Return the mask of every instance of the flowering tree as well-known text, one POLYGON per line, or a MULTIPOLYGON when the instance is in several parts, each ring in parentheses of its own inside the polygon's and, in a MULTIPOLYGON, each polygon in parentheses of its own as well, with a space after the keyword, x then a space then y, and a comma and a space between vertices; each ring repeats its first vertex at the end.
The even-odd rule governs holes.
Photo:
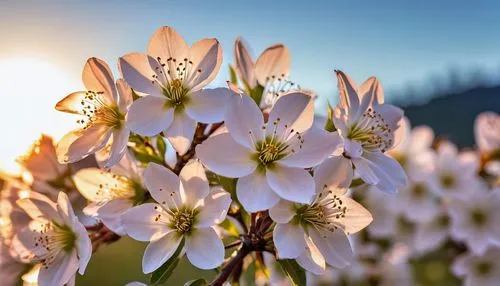
POLYGON ((444 142, 432 150, 433 131, 424 127, 411 129, 400 108, 385 103, 381 85, 375 77, 369 78, 359 87, 343 71, 335 71, 339 92, 338 105, 328 107, 328 118, 314 116, 314 93, 289 80, 290 53, 283 44, 268 47, 254 62, 243 39, 237 38, 234 49, 235 65, 230 67, 231 78, 226 87, 205 88, 218 74, 222 60, 222 49, 217 39, 203 39, 189 46, 172 27, 162 27, 153 34, 145 53, 130 53, 119 58, 118 65, 122 78, 115 81, 109 66, 102 60, 90 58, 84 66, 82 78, 86 90, 71 93, 56 104, 56 110, 77 115, 77 127, 55 144, 45 135, 19 161, 32 178, 9 178, 2 192, 0 267, 8 285, 13 284, 28 263, 34 267, 22 276, 25 283, 54 286, 74 284, 76 272, 82 275, 94 251, 125 236, 149 243, 143 254, 142 271, 150 276, 149 285, 165 284, 184 254, 191 264, 200 269, 218 269, 214 280, 194 279, 184 285, 210 285, 237 284, 247 269, 244 259, 252 259, 267 282, 299 285, 314 284, 318 276, 338 268, 335 278, 351 276, 356 271, 382 285, 405 270, 407 265, 393 261, 408 256, 410 246, 421 252, 430 250, 449 236, 464 243, 471 252, 454 263, 454 272, 473 285, 482 278, 470 268, 479 263, 491 281, 495 254, 486 250, 500 246, 500 230, 490 215, 500 204, 499 191, 491 190, 498 182, 499 117, 492 113, 479 117, 476 129, 482 160, 473 152, 458 154, 452 143, 444 142), (368 269, 368 245, 376 245, 388 237, 394 242, 381 263, 368 269), (394 229, 400 226, 416 228, 416 234, 410 236, 394 229), (80 161, 88 157, 95 158, 95 165, 82 167, 80 161), (396 208, 386 206, 393 200, 400 200, 396 208))

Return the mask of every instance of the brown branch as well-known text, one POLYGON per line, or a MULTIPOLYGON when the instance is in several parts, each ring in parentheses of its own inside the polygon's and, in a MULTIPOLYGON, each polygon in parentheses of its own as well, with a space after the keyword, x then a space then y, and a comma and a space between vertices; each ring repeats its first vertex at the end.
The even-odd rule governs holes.
POLYGON ((221 271, 217 276, 209 285, 212 286, 219 286, 223 285, 226 280, 227 282, 227 280, 231 274, 237 267, 237 266, 241 264, 246 256, 251 252, 251 250, 247 245, 243 244, 241 248, 237 251, 236 255, 223 267, 221 271))

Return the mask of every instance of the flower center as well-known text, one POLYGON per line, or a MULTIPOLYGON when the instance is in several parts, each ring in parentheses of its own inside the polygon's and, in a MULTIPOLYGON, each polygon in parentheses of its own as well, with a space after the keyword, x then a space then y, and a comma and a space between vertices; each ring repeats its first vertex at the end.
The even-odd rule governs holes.
POLYGON ((474 268, 477 275, 484 276, 485 276, 489 274, 493 268, 493 264, 487 261, 483 261, 476 264, 474 268))
POLYGON ((313 203, 309 205, 302 205, 295 210, 295 215, 293 219, 294 222, 301 225, 306 229, 311 226, 316 229, 318 229, 333 232, 339 227, 339 220, 345 217, 347 211, 347 207, 343 205, 342 199, 338 195, 333 195, 331 191, 327 191, 322 193, 319 193, 313 203))
POLYGON ((184 86, 181 79, 173 79, 166 84, 162 89, 163 94, 170 100, 167 103, 168 107, 176 108, 181 107, 186 104, 189 98, 189 89, 184 86))
POLYGON ((300 90, 300 86, 286 78, 284 74, 282 74, 279 77, 273 76, 267 78, 266 84, 262 93, 262 98, 260 102, 260 106, 262 109, 271 108, 276 102, 280 96, 290 91, 294 91, 300 90))
POLYGON ((420 183, 416 183, 418 184, 414 184, 413 188, 411 189, 411 193, 414 198, 422 198, 426 196, 427 191, 426 187, 422 184, 420 183))
POLYGON ((103 174, 109 177, 112 180, 109 180, 104 183, 99 184, 96 194, 99 198, 100 201, 104 201, 118 198, 131 199, 136 203, 141 202, 144 197, 146 190, 139 181, 115 174, 109 172, 103 171, 103 174))
POLYGON ((477 226, 483 226, 487 221, 488 217, 486 213, 483 210, 479 209, 473 209, 471 213, 471 219, 473 223, 477 226))
POLYGON ((444 228, 447 228, 449 226, 450 220, 448 216, 444 215, 443 215, 439 217, 438 216, 437 221, 438 225, 444 228))
POLYGON ((381 114, 378 113, 371 108, 368 108, 363 114, 359 121, 349 128, 347 134, 347 138, 359 142, 364 149, 371 151, 380 150, 378 151, 385 152, 393 143, 393 133, 388 124, 386 124, 384 119, 381 114))
POLYGON ((443 174, 441 174, 440 178, 440 182, 442 186, 446 189, 450 189, 456 186, 456 179, 454 175, 447 173, 443 174))
POLYGON ((175 230, 180 234, 188 234, 191 232, 194 225, 196 221, 196 218, 198 211, 188 208, 180 208, 182 209, 172 210, 171 214, 172 218, 170 221, 170 227, 175 230))
POLYGON ((117 105, 113 103, 109 103, 101 98, 103 93, 101 92, 87 91, 85 98, 81 102, 82 107, 82 111, 84 118, 76 121, 77 123, 82 124, 84 129, 97 125, 104 125, 109 127, 118 129, 121 128, 125 119, 125 115, 120 111, 117 105))
POLYGON ((34 254, 34 259, 40 261, 43 267, 48 268, 61 250, 69 253, 73 250, 76 244, 76 235, 71 228, 65 225, 59 225, 53 222, 49 222, 45 224, 36 232, 40 233, 34 237, 34 247, 43 250, 36 253, 38 254, 34 254))
POLYGON ((288 155, 288 148, 289 146, 285 143, 280 142, 270 137, 263 140, 256 143, 256 157, 259 163, 265 166, 271 165, 272 163, 285 157, 288 155))

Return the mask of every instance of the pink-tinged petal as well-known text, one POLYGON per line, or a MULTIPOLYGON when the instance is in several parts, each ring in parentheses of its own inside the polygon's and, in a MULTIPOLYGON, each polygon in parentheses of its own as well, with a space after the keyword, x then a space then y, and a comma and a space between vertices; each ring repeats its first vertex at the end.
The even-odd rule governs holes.
POLYGON ((319 128, 310 128, 302 137, 303 143, 300 143, 300 148, 296 144, 293 148, 295 152, 280 161, 280 163, 289 167, 294 167, 309 168, 318 165, 336 150, 342 146, 343 142, 340 136, 335 133, 331 133, 319 128))
POLYGON ((39 193, 33 192, 29 192, 30 197, 28 198, 21 199, 16 202, 18 206, 24 210, 31 218, 35 220, 40 219, 47 220, 45 221, 55 220, 59 222, 62 222, 60 217, 57 211, 57 205, 45 196, 39 193))
POLYGON ((226 104, 228 100, 233 94, 228 88, 216 88, 214 89, 202 89, 192 93, 190 96, 190 100, 186 107, 186 113, 193 119, 199 122, 208 123, 213 123, 220 122, 224 120, 224 115, 226 108, 226 104))
POLYGON ((225 113, 225 124, 230 134, 236 142, 251 149, 255 148, 255 142, 264 139, 264 133, 262 129, 264 125, 264 119, 260 109, 250 96, 243 94, 238 94, 234 93, 230 98, 225 113))
POLYGON ((148 54, 155 58, 160 57, 162 63, 166 64, 169 58, 176 59, 176 61, 182 61, 188 57, 189 50, 188 46, 182 37, 172 28, 167 26, 164 26, 155 31, 150 40, 148 46, 148 54))
POLYGON ((344 196, 341 199, 343 203, 343 207, 346 207, 346 211, 345 216, 339 219, 339 223, 343 226, 343 230, 348 234, 352 234, 357 232, 363 229, 370 224, 374 220, 370 212, 360 204, 348 197, 344 196))
POLYGON ((97 92, 103 92, 103 97, 109 102, 117 102, 117 94, 114 82, 113 75, 108 65, 103 61, 94 57, 89 59, 88 59, 84 67, 82 75, 82 79, 86 89, 90 91, 97 92))
POLYGON ((157 219, 158 215, 166 215, 166 213, 162 212, 162 208, 159 204, 147 203, 130 209, 123 214, 121 219, 123 227, 128 235, 134 239, 140 241, 150 241, 159 234, 168 233, 170 230, 166 224, 164 217, 160 220, 157 219))
POLYGON ((363 153, 363 149, 360 143, 359 142, 344 138, 344 151, 346 154, 347 155, 352 158, 360 158, 363 153))
POLYGON ((281 224, 285 224, 289 222, 295 215, 296 213, 294 207, 294 203, 284 200, 280 200, 276 205, 269 209, 269 215, 273 221, 274 221, 281 224))
POLYGON ((55 109, 59 111, 64 112, 75 114, 83 114, 83 108, 82 101, 86 99, 85 98, 87 94, 85 91, 77 91, 79 92, 74 92, 68 95, 61 100, 56 104, 55 109))
POLYGON ((107 158, 103 164, 103 168, 109 168, 113 166, 119 162, 122 158, 125 153, 128 142, 130 131, 126 128, 121 128, 121 129, 113 131, 112 143, 108 159, 107 158))
POLYGON ((119 58, 118 67, 124 79, 134 90, 151 95, 158 96, 162 96, 160 88, 153 77, 153 76, 158 74, 154 70, 154 68, 160 66, 156 60, 150 56, 140 53, 130 53, 119 58))
MULTIPOLYGON (((394 136, 394 142, 390 151, 391 156, 393 154, 398 155, 405 154, 410 151, 413 152, 413 150, 409 150, 409 148, 413 148, 413 146, 410 147, 411 144, 413 144, 411 137, 413 133, 411 127, 411 125, 407 117, 403 117, 398 124, 398 128, 393 132, 394 136)), ((420 151, 419 149, 414 151, 420 151)), ((421 143, 416 143, 419 144, 421 143)))
POLYGON ((383 104, 381 105, 377 105, 373 107, 375 112, 379 113, 382 117, 383 118, 385 123, 389 125, 389 126, 392 130, 396 130, 398 128, 398 124, 403 117, 404 115, 404 111, 400 108, 393 105, 387 104, 383 104))
POLYGON ((38 279, 38 285, 42 286, 63 285, 67 284, 74 276, 79 266, 77 254, 75 250, 69 253, 62 251, 59 252, 52 264, 48 267, 41 267, 39 272, 38 279))
POLYGON ((131 131, 144 136, 153 136, 158 134, 170 126, 174 119, 174 110, 166 105, 166 98, 164 98, 153 96, 145 96, 135 101, 130 107, 127 117, 127 126, 131 131))
POLYGON ((22 156, 16 160, 20 164, 30 172, 35 179, 46 181, 55 179, 68 170, 68 166, 61 164, 57 161, 57 156, 54 141, 49 135, 42 134, 38 140, 33 144, 27 155, 22 156))
POLYGON ((357 158, 352 160, 352 162, 355 168, 357 173, 364 182, 371 185, 375 185, 379 183, 380 179, 374 171, 372 166, 369 161, 363 158, 357 158))
POLYGON ((181 192, 180 191, 180 179, 171 171, 165 167, 152 162, 148 164, 148 165, 143 174, 145 184, 154 200, 161 204, 163 204, 169 208, 176 208, 181 205, 183 201, 181 192))
POLYGON ((13 237, 12 242, 10 247, 16 255, 20 262, 27 263, 36 263, 40 262, 39 257, 42 257, 48 253, 47 249, 40 244, 36 243, 36 241, 40 236, 40 229, 44 229, 43 228, 46 222, 39 221, 33 220, 29 224, 23 228, 13 237))
POLYGON ((189 117, 185 112, 174 112, 174 119, 170 126, 165 130, 165 134, 167 138, 179 155, 184 155, 188 150, 192 142, 197 124, 197 122, 189 117))
POLYGON ((79 170, 73 177, 73 180, 80 194, 84 196, 88 200, 94 202, 98 202, 113 196, 112 190, 116 185, 120 183, 118 178, 114 174, 110 172, 106 172, 100 169, 96 168, 87 168, 79 170))
POLYGON ((237 143, 228 133, 225 133, 209 138, 201 144, 196 147, 196 153, 198 157, 207 168, 214 172, 223 176, 235 178, 246 176, 253 172, 257 168, 257 163, 251 159, 252 154, 250 150, 237 143))
POLYGON ((116 86, 118 91, 119 101, 119 108, 122 112, 127 113, 128 109, 133 102, 132 88, 130 87, 124 79, 118 79, 116 82, 116 86))
POLYGON ((297 224, 288 223, 286 224, 277 224, 273 232, 273 239, 277 252, 279 259, 292 259, 296 258, 302 254, 306 249, 306 242, 304 230, 297 224))
POLYGON ((204 168, 200 161, 196 159, 191 160, 184 166, 179 175, 183 187, 184 193, 185 201, 184 203, 194 207, 196 203, 200 200, 204 199, 209 193, 209 184, 205 172, 204 168))
MULTIPOLYGON (((349 110, 349 116, 357 116, 360 104, 360 101, 358 93, 358 89, 355 83, 348 75, 341 71, 336 71, 340 100, 340 105, 344 108, 349 110)), ((350 120, 355 120, 358 118, 353 118, 350 120)))
POLYGON ((279 78, 288 78, 290 70, 290 52, 287 47, 282 44, 275 44, 275 45, 268 47, 259 57, 256 62, 255 67, 255 76, 260 85, 265 86, 268 81, 279 78))
POLYGON ((211 192, 200 204, 197 208, 199 210, 197 228, 204 228, 212 226, 221 223, 225 219, 226 215, 231 203, 231 195, 223 190, 217 190, 211 192))
POLYGON ((268 136, 273 136, 274 133, 279 138, 285 137, 294 140, 296 133, 301 133, 309 129, 312 125, 314 118, 314 104, 311 96, 303 91, 293 91, 284 95, 280 96, 270 113, 267 126, 267 132, 268 136))
POLYGON ((301 203, 310 203, 311 200, 315 192, 315 184, 311 175, 305 169, 288 167, 278 164, 276 164, 273 168, 267 169, 266 174, 268 182, 272 189, 282 198, 291 201, 301 203))
POLYGON ((348 188, 351 184, 354 172, 353 167, 351 161, 343 156, 333 156, 326 159, 315 169, 314 174, 315 184, 316 188, 316 192, 320 192, 324 190, 324 188, 348 188))
POLYGON ((121 215, 133 206, 133 201, 129 199, 114 199, 103 203, 92 203, 86 206, 83 210, 84 214, 94 217, 99 218, 107 228, 120 235, 125 235, 126 233, 122 225, 121 220, 121 215))
POLYGON ((418 126, 414 128, 413 127, 411 134, 411 144, 412 152, 420 152, 430 148, 433 142, 434 138, 434 134, 431 128, 427 126, 418 126))
POLYGON ((74 224, 75 221, 78 222, 78 219, 75 214, 72 206, 67 194, 61 191, 58 195, 57 204, 57 210, 59 214, 59 216, 64 220, 65 224, 70 226, 74 224))
POLYGON ((238 37, 235 42, 234 49, 234 55, 235 59, 236 71, 243 82, 252 90, 256 85, 256 79, 254 73, 254 63, 251 55, 248 48, 248 45, 244 39, 240 37, 238 37))
MULTIPOLYGON (((362 106, 364 101, 368 102, 367 108, 369 105, 384 104, 384 93, 382 87, 380 83, 376 77, 370 77, 363 83, 359 89, 359 94, 361 98, 362 106)), ((366 108, 360 108, 360 110, 366 110, 366 108)))
POLYGON ((474 128, 476 143, 481 152, 490 152, 495 150, 500 149, 500 117, 497 113, 491 112, 483 112, 477 116, 475 123, 474 128))
POLYGON ((308 271, 316 275, 322 275, 325 273, 326 265, 325 260, 323 256, 311 240, 310 238, 306 238, 307 248, 300 256, 296 258, 297 263, 302 267, 308 271))
POLYGON ((221 240, 213 228, 208 228, 196 229, 192 236, 188 237, 186 240, 186 254, 191 264, 201 269, 212 269, 222 264, 224 257, 224 246, 221 240))
POLYGON ((198 90, 202 88, 213 80, 219 71, 222 60, 222 48, 217 40, 213 38, 211 39, 203 39, 194 43, 189 50, 189 60, 193 61, 193 66, 189 73, 187 73, 187 83, 191 88, 194 91, 198 90))
POLYGON ((256 171, 249 175, 244 177, 240 178, 237 183, 236 190, 238 199, 247 212, 254 212, 266 210, 272 207, 277 204, 280 199, 280 197, 272 190, 267 181, 266 175, 262 172, 256 171))
MULTIPOLYGON (((369 166, 378 178, 378 185, 379 189, 389 192, 396 192, 400 189, 407 185, 407 176, 404 170, 398 162, 394 159, 382 153, 376 152, 367 152, 364 156, 367 160, 369 162, 369 166)), ((357 168, 357 163, 355 163, 355 164, 357 168)))
POLYGON ((182 236, 179 236, 175 231, 171 231, 165 235, 155 240, 151 241, 145 250, 142 262, 143 272, 146 274, 153 272, 166 262, 176 251, 179 245, 182 240, 182 236))
POLYGON ((79 260, 78 259, 79 264, 79 268, 78 272, 83 275, 86 269, 91 257, 93 249, 92 248, 92 244, 87 231, 84 225, 79 222, 77 218, 75 218, 72 228, 76 235, 76 247, 77 253, 79 260))
POLYGON ((311 230, 309 234, 313 242, 325 259, 328 264, 334 267, 339 268, 343 268, 348 265, 352 262, 354 258, 353 251, 348 238, 344 232, 340 230, 337 230, 332 232, 326 231, 321 231, 311 230))

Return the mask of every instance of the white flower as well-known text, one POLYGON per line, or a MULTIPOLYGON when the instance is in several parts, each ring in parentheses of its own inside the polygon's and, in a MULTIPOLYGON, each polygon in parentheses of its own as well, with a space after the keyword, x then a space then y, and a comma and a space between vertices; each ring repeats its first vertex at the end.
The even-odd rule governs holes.
POLYGON ((297 263, 307 270, 315 274, 320 275, 324 273, 327 264, 337 268, 342 268, 350 264, 354 259, 351 245, 347 235, 357 232, 367 226, 372 220, 372 216, 364 207, 345 195, 346 189, 328 189, 321 177, 315 177, 317 188, 317 193, 314 199, 305 204, 300 204, 282 200, 275 206, 269 210, 270 217, 277 223, 273 233, 273 239, 279 259, 296 259, 297 263))
POLYGON ((117 80, 115 84, 111 70, 105 62, 96 58, 90 58, 85 65, 83 71, 83 82, 87 90, 72 93, 57 103, 56 110, 79 115, 81 119, 77 120, 80 127, 66 134, 59 142, 57 146, 57 152, 59 163, 70 163, 78 161, 103 148, 109 140, 112 140, 112 146, 109 152, 105 165, 109 167, 117 163, 121 158, 125 151, 130 131, 125 125, 125 118, 128 108, 132 102, 132 95, 130 87, 121 79, 117 80))
POLYGON ((220 265, 224 258, 224 247, 222 242, 213 227, 224 220, 231 202, 229 193, 222 191, 209 191, 209 185, 202 164, 193 159, 182 169, 179 177, 164 167, 150 162, 144 173, 144 181, 152 197, 158 203, 149 203, 134 207, 123 214, 122 219, 122 225, 129 236, 140 241, 151 241, 145 251, 142 264, 144 273, 150 273, 157 269, 173 255, 184 239, 187 257, 194 266, 203 269, 211 269, 220 265))
POLYGON ((26 266, 15 259, 11 255, 9 247, 2 242, 0 242, 0 272, 2 281, 2 285, 15 285, 18 281, 19 275, 25 270, 26 266))
POLYGON ((500 150, 500 117, 497 113, 493 112, 483 112, 477 116, 474 127, 476 143, 480 151, 487 153, 500 150))
POLYGON ((336 151, 333 156, 325 160, 318 168, 322 172, 329 172, 334 182, 339 177, 344 179, 340 185, 347 188, 351 182, 355 169, 358 174, 367 184, 376 185, 384 191, 393 193, 406 185, 406 174, 398 162, 384 153, 394 147, 395 143, 394 133, 398 127, 398 123, 403 116, 403 111, 395 106, 384 103, 382 88, 376 78, 370 78, 358 89, 354 82, 345 74, 340 71, 336 71, 338 81, 340 97, 340 103, 335 107, 332 118, 337 129, 336 133, 343 139, 343 152, 336 151))
POLYGON ((398 208, 396 208, 396 203, 397 197, 393 195, 382 192, 372 188, 370 188, 366 195, 365 202, 373 217, 373 222, 368 227, 368 231, 374 238, 388 238, 396 233, 398 217, 400 213, 398 208))
POLYGON ((471 189, 477 188, 479 183, 476 175, 478 170, 479 164, 477 156, 471 153, 459 153, 455 145, 448 141, 445 141, 440 144, 437 150, 437 155, 434 161, 434 168, 428 177, 428 183, 431 190, 438 195, 447 197, 459 196, 471 189))
POLYGON ((260 55, 254 64, 251 54, 245 41, 239 36, 235 42, 234 51, 236 70, 248 93, 258 85, 263 87, 262 95, 259 106, 264 109, 272 107, 280 95, 284 94, 288 91, 298 89, 296 85, 288 79, 290 70, 290 53, 287 47, 282 44, 275 44, 265 49, 260 55))
POLYGON ((458 197, 451 201, 449 209, 449 213, 451 218, 451 235, 456 239, 465 242, 473 252, 479 255, 483 255, 489 246, 500 246, 500 213, 500 187, 492 190, 487 190, 485 186, 469 191, 462 196, 458 197))
POLYGON ((438 205, 438 200, 434 193, 430 190, 424 176, 416 176, 409 172, 410 179, 409 184, 398 193, 396 199, 394 206, 399 212, 404 214, 411 222, 425 222, 433 218, 437 214, 439 206, 438 205))
POLYGON ((414 236, 413 245, 416 251, 422 253, 426 253, 438 248, 441 247, 446 240, 450 235, 450 219, 448 213, 443 209, 442 209, 430 219, 426 221, 417 224, 414 236))
POLYGON ((309 203, 314 194, 314 181, 310 174, 304 168, 312 167, 318 164, 337 147, 340 141, 335 141, 332 134, 320 129, 311 128, 313 119, 313 101, 309 95, 300 91, 290 93, 280 97, 271 111, 266 124, 260 109, 250 97, 244 94, 234 94, 229 100, 225 117, 225 124, 229 132, 210 137, 196 148, 197 155, 207 168, 223 176, 235 178, 240 178, 237 183, 237 195, 240 202, 247 211, 254 212, 267 209, 275 205, 281 198, 296 202, 309 203))
POLYGON ((142 201, 147 190, 143 184, 141 177, 142 173, 128 151, 123 157, 122 160, 109 171, 105 171, 97 168, 89 168, 78 171, 73 177, 76 186, 82 195, 91 202, 83 211, 87 215, 98 218, 104 223, 104 225, 119 235, 124 235, 125 233, 121 224, 121 216, 124 212, 142 201))
POLYGON ((453 262, 452 269, 454 275, 464 278, 463 285, 466 286, 497 286, 500 280, 500 262, 498 258, 500 257, 500 249, 496 248, 491 248, 483 255, 479 256, 470 252, 459 257, 453 262))
POLYGON ((92 252, 92 245, 85 228, 78 220, 74 213, 68 198, 65 193, 59 192, 57 205, 44 196, 36 193, 31 194, 30 198, 18 200, 18 205, 24 209, 31 217, 34 220, 18 234, 13 242, 18 252, 20 251, 22 259, 35 263, 42 263, 38 277, 38 284, 41 286, 59 286, 74 283, 75 273, 83 274, 88 263, 92 252))
POLYGON ((153 35, 149 43, 147 54, 136 53, 128 54, 120 58, 119 67, 124 78, 134 90, 148 95, 133 102, 128 115, 127 123, 132 131, 145 136, 153 136, 164 130, 168 139, 181 156, 187 151, 193 138, 197 122, 213 123, 222 121, 226 100, 229 93, 226 88, 202 89, 215 78, 222 61, 222 49, 217 39, 203 39, 189 47, 181 36, 172 27, 161 27, 153 35))

